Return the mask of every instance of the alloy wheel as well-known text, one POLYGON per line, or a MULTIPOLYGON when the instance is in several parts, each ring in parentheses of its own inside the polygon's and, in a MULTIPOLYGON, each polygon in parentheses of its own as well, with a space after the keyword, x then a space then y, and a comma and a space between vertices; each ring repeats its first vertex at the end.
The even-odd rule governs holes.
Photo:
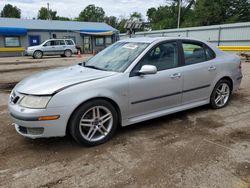
POLYGON ((226 83, 222 83, 217 87, 214 101, 217 106, 220 107, 224 106, 228 101, 230 96, 230 88, 228 84, 226 83))
POLYGON ((103 106, 94 106, 85 112, 82 117, 79 124, 79 128, 81 136, 85 139, 91 142, 94 142, 99 141, 105 138, 111 130, 112 129, 113 121, 113 116, 110 110, 107 108, 103 106))

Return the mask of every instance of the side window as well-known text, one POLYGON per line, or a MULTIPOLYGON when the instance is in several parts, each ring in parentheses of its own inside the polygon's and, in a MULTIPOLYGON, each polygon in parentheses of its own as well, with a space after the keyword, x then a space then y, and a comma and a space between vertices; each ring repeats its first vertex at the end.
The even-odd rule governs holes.
POLYGON ((208 61, 215 58, 215 54, 212 50, 207 47, 206 46, 205 50, 207 61, 208 61))
POLYGON ((189 65, 198 63, 202 62, 207 61, 206 56, 205 49, 201 46, 203 45, 197 44, 188 43, 184 43, 182 44, 183 48, 185 61, 185 65, 189 65))
POLYGON ((49 41, 45 43, 44 46, 52 46, 51 41, 49 41))
POLYGON ((144 65, 152 65, 156 66, 157 70, 159 71, 177 67, 178 65, 178 47, 176 42, 166 42, 168 43, 163 43, 153 48, 139 63, 136 67, 135 69, 138 70, 144 65))
POLYGON ((59 45, 65 45, 65 44, 64 40, 60 40, 59 43, 59 45))
POLYGON ((73 40, 66 40, 66 44, 69 45, 74 45, 72 41, 73 40))

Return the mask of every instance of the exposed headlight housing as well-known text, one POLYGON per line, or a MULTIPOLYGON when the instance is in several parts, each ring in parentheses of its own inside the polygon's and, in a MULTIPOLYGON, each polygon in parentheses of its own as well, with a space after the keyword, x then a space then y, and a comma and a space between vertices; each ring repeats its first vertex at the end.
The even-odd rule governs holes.
POLYGON ((19 104, 24 107, 31 108, 41 109, 42 108, 46 108, 47 105, 51 98, 51 96, 37 96, 27 95, 25 96, 21 99, 21 100, 19 104))

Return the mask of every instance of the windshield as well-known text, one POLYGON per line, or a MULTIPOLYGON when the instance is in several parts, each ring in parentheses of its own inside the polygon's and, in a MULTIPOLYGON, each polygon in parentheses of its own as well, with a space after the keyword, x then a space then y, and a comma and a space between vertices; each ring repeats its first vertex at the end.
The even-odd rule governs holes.
POLYGON ((133 62, 148 45, 148 43, 142 43, 122 42, 118 42, 114 44, 105 49, 89 60, 85 63, 85 67, 89 67, 101 70, 109 71, 122 72, 133 62))

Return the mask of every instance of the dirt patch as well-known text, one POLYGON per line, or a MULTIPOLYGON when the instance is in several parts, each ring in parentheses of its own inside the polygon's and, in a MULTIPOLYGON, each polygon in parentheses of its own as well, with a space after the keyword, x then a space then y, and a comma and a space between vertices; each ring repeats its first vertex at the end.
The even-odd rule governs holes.
POLYGON ((244 163, 239 163, 236 168, 235 173, 238 176, 244 181, 248 183, 250 183, 250 163, 248 162, 242 162, 244 163))
POLYGON ((228 136, 234 140, 237 140, 250 141, 250 133, 245 130, 246 131, 239 130, 235 132, 233 132, 228 136))
POLYGON ((218 121, 222 119, 222 117, 215 115, 217 116, 198 117, 196 120, 196 124, 195 122, 196 125, 205 127, 213 129, 216 128, 224 126, 224 123, 220 121, 218 121))
POLYGON ((1 62, 1 65, 21 65, 30 64, 34 64, 35 62, 35 64, 44 62, 42 61, 28 62, 21 62, 17 61, 15 62, 1 62))
POLYGON ((55 66, 51 66, 37 67, 32 67, 22 68, 10 69, 6 69, 0 70, 0 73, 16 72, 23 71, 28 71, 26 70, 31 71, 42 70, 40 71, 45 70, 58 67, 58 65, 55 66))
POLYGON ((241 102, 245 102, 250 103, 250 94, 249 96, 248 92, 243 92, 243 89, 241 89, 240 92, 236 93, 233 95, 232 96, 232 100, 236 101, 237 100, 241 102))
POLYGON ((10 83, 0 83, 0 90, 2 90, 6 92, 12 90, 15 86, 17 83, 18 82, 12 82, 10 83))

